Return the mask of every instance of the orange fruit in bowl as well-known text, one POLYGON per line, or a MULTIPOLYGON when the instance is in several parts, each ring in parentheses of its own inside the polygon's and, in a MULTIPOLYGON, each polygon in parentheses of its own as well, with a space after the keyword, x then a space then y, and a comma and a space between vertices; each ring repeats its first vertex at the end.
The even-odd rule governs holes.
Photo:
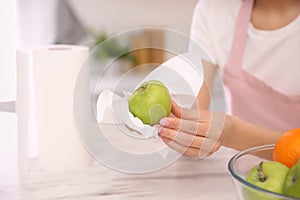
POLYGON ((273 155, 273 160, 281 163, 285 165, 290 168, 297 162, 300 157, 300 128, 294 128, 296 129, 289 130, 284 133, 281 136, 277 141, 274 148, 273 155))

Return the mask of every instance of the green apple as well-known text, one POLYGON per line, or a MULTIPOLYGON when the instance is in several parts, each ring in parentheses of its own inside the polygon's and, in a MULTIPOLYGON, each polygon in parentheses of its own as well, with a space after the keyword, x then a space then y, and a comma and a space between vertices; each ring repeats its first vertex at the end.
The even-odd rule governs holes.
POLYGON ((129 109, 132 114, 137 117, 145 124, 153 125, 158 123, 160 119, 169 115, 171 111, 172 103, 171 97, 169 92, 165 85, 159 81, 155 80, 151 80, 141 84, 132 94, 129 99, 129 109))
MULTIPOLYGON (((250 170, 246 177, 246 181, 256 186, 261 188, 275 193, 282 194, 286 175, 288 173, 289 169, 289 168, 282 164, 278 162, 272 161, 269 161, 265 162, 261 162, 250 170)), ((261 200, 259 199, 268 200, 274 200, 278 199, 278 198, 270 194, 268 194, 262 191, 252 189, 247 187, 248 188, 244 188, 243 193, 244 198, 248 200, 261 200)))
POLYGON ((295 197, 300 198, 300 157, 298 161, 295 165, 290 168, 288 172, 286 177, 284 186, 283 190, 283 194, 293 197, 295 197))

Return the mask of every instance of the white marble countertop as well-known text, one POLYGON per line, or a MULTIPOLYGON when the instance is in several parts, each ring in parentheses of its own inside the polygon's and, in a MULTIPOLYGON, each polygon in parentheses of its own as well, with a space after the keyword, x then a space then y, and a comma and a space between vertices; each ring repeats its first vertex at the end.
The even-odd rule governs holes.
POLYGON ((6 140, 0 142, 1 147, 0 160, 0 200, 77 200, 110 199, 114 200, 121 199, 165 199, 170 199, 175 200, 180 199, 207 199, 211 200, 218 199, 225 199, 235 200, 236 196, 231 178, 227 170, 227 163, 234 152, 222 149, 211 157, 200 160, 186 157, 182 157, 172 165, 156 172, 145 174, 128 174, 119 172, 106 167, 99 163, 95 162, 89 167, 77 171, 61 173, 48 173, 36 171, 32 172, 24 178, 18 178, 17 171, 16 152, 16 115, 12 113, 0 113, 0 136, 6 140))
POLYGON ((115 200, 120 199, 170 199, 174 200, 181 199, 236 199, 234 188, 226 167, 228 161, 226 156, 215 156, 203 160, 199 160, 183 157, 171 166, 156 172, 142 175, 121 173, 105 167, 100 164, 95 163, 90 167, 78 171, 54 174, 34 172, 22 179, 17 178, 15 183, 0 186, 0 199, 13 200, 17 199, 24 200, 69 200, 74 199, 78 200, 109 199, 115 200))

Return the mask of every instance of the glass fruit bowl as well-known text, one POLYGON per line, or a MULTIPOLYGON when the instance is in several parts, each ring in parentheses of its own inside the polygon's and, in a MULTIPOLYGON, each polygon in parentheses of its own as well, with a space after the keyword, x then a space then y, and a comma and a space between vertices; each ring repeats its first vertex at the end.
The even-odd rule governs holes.
POLYGON ((231 158, 228 164, 228 169, 231 175, 236 192, 238 196, 238 199, 243 200, 300 200, 299 198, 295 198, 288 196, 272 192, 256 186, 246 181, 246 177, 248 173, 254 166, 258 165, 261 161, 265 162, 272 161, 274 145, 273 144, 267 145, 250 148, 246 150, 240 152, 231 158))

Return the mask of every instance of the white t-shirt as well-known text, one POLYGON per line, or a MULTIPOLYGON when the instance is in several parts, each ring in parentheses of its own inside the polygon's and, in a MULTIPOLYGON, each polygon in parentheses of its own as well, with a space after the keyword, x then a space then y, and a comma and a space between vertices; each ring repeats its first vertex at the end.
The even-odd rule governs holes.
MULTIPOLYGON (((256 29, 251 23, 249 25, 247 43, 243 61, 242 68, 258 78, 263 80, 275 89, 283 93, 291 95, 300 94, 300 15, 286 26, 276 30, 268 31, 256 29)), ((199 0, 195 8, 190 34, 192 40, 195 40, 207 53, 212 58, 212 62, 218 66, 222 71, 229 58, 237 17, 242 0, 199 0)))

